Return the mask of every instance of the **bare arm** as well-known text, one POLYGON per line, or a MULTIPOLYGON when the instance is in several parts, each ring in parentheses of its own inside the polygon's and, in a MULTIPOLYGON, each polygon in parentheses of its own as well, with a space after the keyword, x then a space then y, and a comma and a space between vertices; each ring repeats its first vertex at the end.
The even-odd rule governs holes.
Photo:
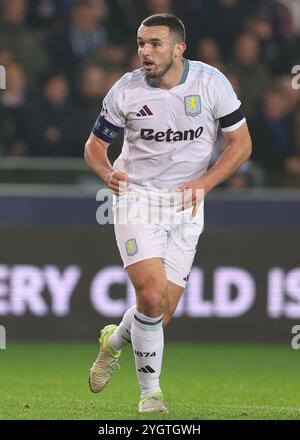
POLYGON ((195 181, 185 183, 179 186, 178 190, 182 192, 189 189, 192 197, 188 197, 179 210, 185 209, 189 206, 193 205, 194 209, 193 210, 192 216, 195 215, 201 201, 197 197, 196 190, 203 190, 204 196, 216 186, 224 181, 234 173, 250 156, 252 148, 251 140, 247 125, 245 122, 241 127, 231 132, 223 132, 224 137, 228 140, 228 146, 215 164, 205 174, 195 181))
POLYGON ((208 170, 206 174, 199 179, 199 183, 203 184, 203 187, 205 194, 216 186, 224 181, 232 175, 250 156, 252 149, 252 143, 246 122, 241 127, 231 132, 223 132, 224 137, 228 142, 228 146, 214 165, 208 170))
POLYGON ((92 133, 91 133, 85 145, 84 157, 86 162, 90 167, 95 174, 102 180, 113 193, 117 195, 123 195, 126 191, 126 184, 128 180, 128 176, 127 174, 113 169, 113 168, 108 159, 107 154, 107 150, 110 144, 98 138, 92 133))
POLYGON ((108 180, 112 172, 114 171, 108 159, 107 154, 107 149, 109 146, 109 144, 102 140, 101 140, 91 133, 85 145, 84 158, 86 162, 97 176, 106 183, 108 180))

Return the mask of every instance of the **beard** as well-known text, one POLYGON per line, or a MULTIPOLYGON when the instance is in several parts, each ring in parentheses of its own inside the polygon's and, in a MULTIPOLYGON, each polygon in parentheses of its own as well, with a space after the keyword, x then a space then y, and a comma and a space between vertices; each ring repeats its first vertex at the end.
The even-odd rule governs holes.
POLYGON ((157 70, 152 72, 147 72, 145 69, 145 73, 147 77, 147 78, 154 79, 160 78, 164 76, 169 70, 172 66, 173 64, 173 60, 170 56, 170 59, 166 62, 164 66, 157 70))

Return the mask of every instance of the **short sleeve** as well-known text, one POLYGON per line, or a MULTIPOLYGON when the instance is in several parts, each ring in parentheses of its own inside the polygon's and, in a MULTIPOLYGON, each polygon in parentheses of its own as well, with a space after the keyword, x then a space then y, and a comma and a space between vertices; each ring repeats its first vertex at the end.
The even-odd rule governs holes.
POLYGON ((241 101, 237 97, 230 82, 218 69, 214 69, 210 85, 212 89, 213 103, 213 115, 215 120, 220 120, 221 126, 223 131, 230 131, 237 128, 245 122, 245 118, 241 110, 241 101))
POLYGON ((119 81, 117 81, 105 97, 103 101, 102 108, 100 115, 104 117, 108 122, 116 126, 120 127, 124 127, 126 120, 124 113, 124 92, 125 94, 124 85, 125 80, 123 76, 119 81))

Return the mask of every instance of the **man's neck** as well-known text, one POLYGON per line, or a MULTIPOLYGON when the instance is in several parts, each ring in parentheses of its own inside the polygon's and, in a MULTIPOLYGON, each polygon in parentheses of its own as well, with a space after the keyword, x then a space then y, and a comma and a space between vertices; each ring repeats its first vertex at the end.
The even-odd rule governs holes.
POLYGON ((157 78, 159 79, 152 80, 159 88, 163 89, 168 90, 178 85, 182 77, 184 69, 184 62, 182 58, 180 63, 179 61, 178 64, 174 64, 169 70, 162 78, 157 78))

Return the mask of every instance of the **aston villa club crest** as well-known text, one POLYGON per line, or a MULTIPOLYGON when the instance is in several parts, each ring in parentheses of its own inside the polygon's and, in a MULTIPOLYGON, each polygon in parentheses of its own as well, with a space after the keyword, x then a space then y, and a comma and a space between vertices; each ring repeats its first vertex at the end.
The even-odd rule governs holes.
POLYGON ((131 239, 126 241, 125 245, 127 254, 129 256, 133 256, 138 252, 138 248, 137 243, 135 238, 133 238, 131 239))
POLYGON ((185 109, 185 113, 189 116, 196 116, 200 114, 202 110, 201 105, 201 99, 199 95, 190 95, 184 97, 185 109))

